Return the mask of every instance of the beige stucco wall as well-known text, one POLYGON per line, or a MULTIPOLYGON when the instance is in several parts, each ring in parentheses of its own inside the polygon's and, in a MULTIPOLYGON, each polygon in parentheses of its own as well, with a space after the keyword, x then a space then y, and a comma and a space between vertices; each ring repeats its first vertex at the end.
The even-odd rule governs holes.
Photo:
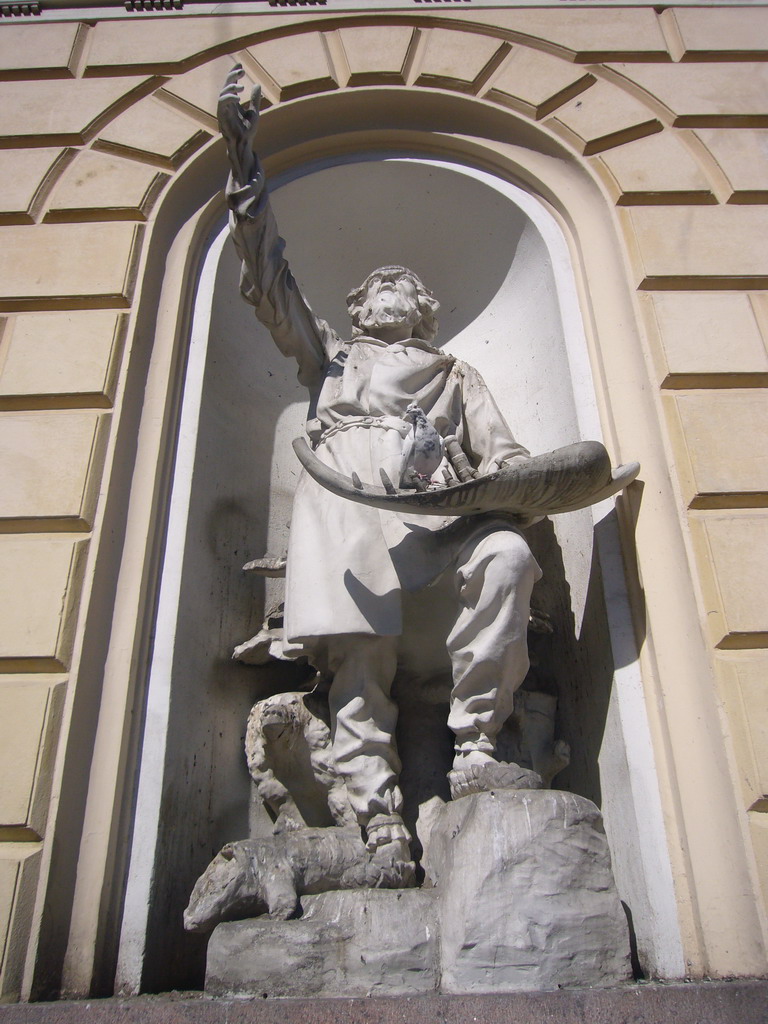
MULTIPOLYGON (((111 888, 121 886, 120 818, 130 789, 132 714, 144 651, 130 630, 151 604, 153 539, 132 512, 161 487, 173 396, 136 389, 134 356, 148 343, 141 305, 166 271, 149 259, 177 180, 214 146, 216 94, 234 53, 263 88, 275 118, 273 166, 290 165, 289 150, 323 156, 328 131, 342 152, 345 132, 405 146, 408 130, 424 134, 432 114, 461 99, 485 142, 441 130, 441 142, 515 176, 550 201, 570 239, 582 289, 604 432, 615 460, 641 459, 644 479, 621 504, 632 590, 642 665, 686 962, 691 977, 765 973, 768 884, 768 722, 766 703, 768 529, 765 445, 768 318, 768 114, 768 9, 506 9, 327 16, 316 12, 212 18, 164 17, 85 24, 0 24, 0 594, 0 922, 3 998, 49 993, 65 970, 69 992, 109 987, 96 968, 110 933, 111 888), (155 444, 135 441, 142 407, 157 410, 155 444), (143 553, 116 597, 112 585, 126 549, 143 553), (395 130, 377 114, 389 89, 391 110, 408 110, 395 130), (526 138, 538 139, 539 155, 525 157, 526 138)), ((190 242, 206 226, 203 214, 183 228, 190 242)), ((177 356, 156 347, 168 381, 177 356)), ((184 269, 178 237, 168 273, 184 269)))

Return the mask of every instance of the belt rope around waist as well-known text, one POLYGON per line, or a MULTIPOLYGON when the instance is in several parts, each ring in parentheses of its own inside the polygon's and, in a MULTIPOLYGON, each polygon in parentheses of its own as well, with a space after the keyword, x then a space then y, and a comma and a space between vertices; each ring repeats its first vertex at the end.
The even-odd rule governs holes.
POLYGON ((385 429, 395 429, 404 439, 412 428, 410 423, 396 416, 361 416, 359 417, 348 417, 326 429, 316 438, 315 447, 320 445, 335 434, 356 427, 361 427, 369 429, 373 427, 381 427, 385 429))

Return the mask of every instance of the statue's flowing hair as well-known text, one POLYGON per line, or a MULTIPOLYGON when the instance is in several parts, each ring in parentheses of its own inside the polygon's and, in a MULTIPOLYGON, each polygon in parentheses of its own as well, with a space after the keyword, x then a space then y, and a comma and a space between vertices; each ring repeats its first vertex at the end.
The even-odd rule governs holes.
POLYGON ((378 268, 368 275, 361 285, 351 291, 347 297, 347 305, 353 326, 353 338, 365 333, 360 325, 360 318, 371 283, 375 280, 385 279, 396 280, 402 277, 408 277, 416 288, 418 305, 421 316, 420 320, 414 325, 413 336, 429 343, 433 341, 437 334, 438 328, 437 312, 439 308, 439 303, 414 272, 403 266, 393 265, 378 268))

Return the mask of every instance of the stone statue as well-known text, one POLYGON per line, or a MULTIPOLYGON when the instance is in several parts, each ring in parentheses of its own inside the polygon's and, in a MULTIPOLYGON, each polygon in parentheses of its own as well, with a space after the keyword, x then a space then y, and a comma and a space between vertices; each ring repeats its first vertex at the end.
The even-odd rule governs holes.
POLYGON ((412 866, 397 859, 394 849, 382 847, 369 851, 363 845, 358 828, 305 828, 262 838, 229 843, 222 849, 196 884, 184 915, 185 928, 189 931, 209 931, 219 923, 234 918, 254 917, 263 913, 279 920, 286 920, 296 912, 300 896, 333 890, 369 888, 403 888, 413 883, 412 866))
MULTIPOLYGON (((403 822, 395 732, 397 709, 391 697, 402 618, 402 593, 421 591, 446 573, 453 581, 456 616, 446 641, 453 679, 448 722, 456 744, 450 783, 457 793, 541 783, 516 765, 499 765, 494 755, 497 734, 513 709, 514 695, 528 671, 527 631, 532 587, 541 574, 521 529, 533 516, 499 499, 505 492, 518 493, 532 473, 533 491, 557 477, 557 466, 542 467, 513 436, 477 370, 435 347, 438 303, 413 271, 398 265, 373 270, 346 299, 352 322, 351 340, 344 340, 309 308, 286 262, 254 145, 261 93, 255 88, 249 109, 239 103, 241 66, 228 75, 219 103, 219 120, 232 168, 227 190, 232 235, 242 263, 241 290, 282 353, 298 361, 298 380, 309 389, 308 445, 294 445, 306 469, 296 488, 287 566, 284 635, 288 642, 322 654, 333 678, 329 696, 333 757, 370 851, 394 843, 404 861, 409 860, 409 834, 403 822)), ((604 448, 580 452, 569 480, 588 481, 591 495, 622 486, 612 480, 604 448), (598 487, 586 465, 596 457, 600 479, 598 487)), ((569 490, 560 507, 580 507, 569 490)), ((546 511, 528 501, 535 514, 546 511)))
POLYGON ((296 487, 288 557, 258 559, 244 568, 286 578, 284 607, 270 610, 259 633, 235 652, 251 665, 302 652, 317 672, 316 692, 282 694, 257 703, 249 720, 245 749, 257 793, 274 818, 273 835, 230 842, 197 881, 184 920, 189 931, 215 930, 209 946, 206 989, 212 994, 349 995, 506 990, 626 979, 629 951, 624 917, 611 875, 610 857, 598 809, 582 797, 544 788, 568 761, 568 747, 554 738, 555 697, 520 688, 529 670, 528 629, 552 630, 545 615, 531 613, 531 589, 542 575, 522 530, 542 516, 582 508, 620 490, 640 469, 635 463, 612 471, 604 446, 587 441, 535 458, 515 439, 477 370, 435 347, 438 303, 415 272, 402 266, 379 267, 348 295, 352 338, 345 340, 312 312, 288 268, 254 147, 261 92, 254 88, 249 108, 240 104, 242 67, 228 74, 217 110, 232 169, 227 189, 232 236, 242 263, 241 290, 281 352, 298 363, 298 380, 309 389, 308 438, 293 443, 304 470, 296 487), (421 866, 432 886, 418 890, 400 786, 401 765, 396 740, 398 701, 403 710, 402 750, 419 748, 445 706, 454 752, 442 748, 422 775, 439 778, 444 794, 426 800, 434 853, 421 866), (449 599, 439 647, 449 673, 431 681, 397 668, 415 597, 432 585, 449 599))
MULTIPOLYGON (((394 733, 397 711, 389 695, 396 668, 396 639, 401 631, 401 589, 420 590, 448 569, 455 576, 458 617, 448 640, 454 679, 449 724, 455 736, 454 771, 463 772, 494 762, 495 735, 512 710, 513 695, 529 668, 526 637, 531 588, 541 573, 518 526, 502 517, 479 517, 471 530, 451 531, 448 518, 419 522, 415 532, 404 518, 337 498, 304 473, 295 496, 286 584, 285 630, 288 641, 325 645, 333 679, 330 695, 334 755, 370 847, 400 842, 406 859, 409 836, 403 824, 394 733), (415 551, 424 532, 430 542, 427 558, 415 551)), ((230 73, 220 99, 220 121, 233 169, 227 190, 233 237, 243 263, 241 291, 282 352, 298 361, 299 379, 311 393, 307 429, 316 457, 327 466, 370 483, 379 479, 381 469, 399 482, 405 441, 412 428, 405 416, 414 402, 440 435, 456 437, 474 467, 483 474, 529 454, 513 437, 477 371, 433 347, 438 304, 414 272, 398 265, 376 269, 347 297, 352 323, 352 340, 343 340, 310 310, 286 263, 252 143, 258 116, 258 93, 248 111, 239 104, 241 68, 230 73)))
POLYGON ((310 826, 353 825, 355 820, 344 783, 337 770, 332 752, 326 706, 313 694, 288 691, 255 703, 249 717, 245 741, 246 759, 258 796, 275 817, 274 833, 310 826))

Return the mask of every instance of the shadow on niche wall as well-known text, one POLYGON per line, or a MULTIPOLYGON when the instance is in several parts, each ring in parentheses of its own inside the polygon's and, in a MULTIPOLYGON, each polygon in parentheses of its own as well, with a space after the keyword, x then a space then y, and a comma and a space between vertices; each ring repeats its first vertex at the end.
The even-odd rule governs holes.
POLYGON ((225 842, 247 836, 250 783, 243 748, 247 717, 254 700, 296 686, 297 668, 279 663, 260 669, 232 661, 232 648, 258 631, 264 615, 265 586, 241 570, 245 562, 266 552, 270 527, 270 486, 276 444, 275 427, 286 410, 305 395, 295 381, 295 367, 282 358, 242 302, 232 284, 239 268, 232 248, 227 246, 220 262, 204 376, 174 641, 167 748, 142 987, 145 992, 201 988, 204 980, 206 940, 183 931, 182 914, 196 879, 225 842))
POLYGON ((553 786, 584 796, 601 806, 601 792, 598 761, 607 715, 614 670, 602 584, 602 572, 596 548, 593 543, 581 628, 578 633, 562 553, 552 521, 547 518, 527 531, 528 540, 543 572, 543 578, 534 588, 533 603, 551 617, 554 633, 544 635, 530 634, 529 646, 537 664, 535 669, 536 687, 557 695, 558 709, 556 735, 571 746, 571 763, 554 778, 553 786))
MULTIPOLYGON (((598 761, 604 737, 614 671, 602 585, 602 573, 596 549, 593 545, 591 559, 583 562, 588 579, 571 581, 585 596, 578 630, 562 551, 552 520, 544 520, 526 531, 527 538, 544 574, 533 590, 532 606, 550 619, 553 633, 528 632, 531 668, 521 688, 554 696, 558 701, 554 740, 565 740, 571 748, 571 763, 553 779, 552 787, 583 795, 600 806, 602 798, 598 761)), ((427 836, 430 816, 429 801, 450 799, 446 776, 453 758, 453 738, 447 726, 451 673, 445 649, 446 638, 456 614, 455 596, 448 573, 428 589, 416 594, 404 594, 405 632, 401 640, 398 672, 392 692, 400 708, 398 723, 398 744, 403 766, 401 778, 406 820, 414 836, 425 837, 418 819, 425 814, 427 836)))
POLYGON ((272 201, 280 231, 287 241, 286 256, 313 309, 344 337, 349 337, 350 325, 345 298, 377 266, 404 265, 415 271, 440 302, 438 348, 448 343, 486 311, 502 288, 529 220, 515 204, 486 184, 448 168, 400 159, 382 159, 380 154, 369 158, 318 169, 273 191, 272 201))

